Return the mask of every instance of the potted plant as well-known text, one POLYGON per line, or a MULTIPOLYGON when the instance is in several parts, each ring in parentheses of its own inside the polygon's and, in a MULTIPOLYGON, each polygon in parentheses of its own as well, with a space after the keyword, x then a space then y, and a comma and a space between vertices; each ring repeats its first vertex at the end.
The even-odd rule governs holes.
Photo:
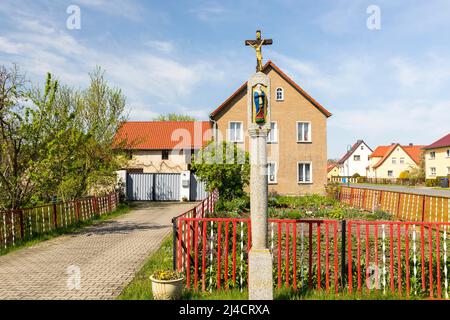
POLYGON ((170 270, 160 270, 155 272, 149 277, 152 282, 152 292, 154 300, 175 300, 181 298, 184 277, 181 273, 170 270))

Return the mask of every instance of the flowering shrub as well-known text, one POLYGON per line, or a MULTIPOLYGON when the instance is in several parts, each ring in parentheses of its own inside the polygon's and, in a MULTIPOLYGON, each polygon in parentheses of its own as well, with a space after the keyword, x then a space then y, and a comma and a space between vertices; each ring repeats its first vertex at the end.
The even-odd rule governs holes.
POLYGON ((156 270, 152 275, 153 278, 157 280, 167 281, 172 280, 177 280, 183 278, 183 274, 181 273, 170 270, 156 270))

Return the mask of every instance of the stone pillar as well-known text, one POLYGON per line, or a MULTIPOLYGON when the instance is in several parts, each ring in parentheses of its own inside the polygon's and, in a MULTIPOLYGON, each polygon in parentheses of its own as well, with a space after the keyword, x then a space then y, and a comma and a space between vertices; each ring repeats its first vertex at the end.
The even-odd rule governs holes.
POLYGON ((256 85, 260 84, 266 88, 267 101, 270 102, 270 82, 268 76, 259 71, 248 80, 248 115, 249 121, 248 128, 248 132, 250 140, 250 161, 251 165, 250 180, 251 231, 252 245, 249 255, 249 300, 273 300, 273 280, 272 267, 273 263, 272 254, 268 248, 268 191, 267 168, 267 137, 270 130, 270 106, 268 105, 266 120, 265 124, 258 124, 253 122, 253 89, 256 85))

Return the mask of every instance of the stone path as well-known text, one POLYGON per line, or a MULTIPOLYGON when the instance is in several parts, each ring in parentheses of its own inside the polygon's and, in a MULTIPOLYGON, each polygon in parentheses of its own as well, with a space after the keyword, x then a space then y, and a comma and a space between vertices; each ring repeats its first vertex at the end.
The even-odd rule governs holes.
POLYGON ((128 214, 84 229, 77 233, 62 236, 48 241, 42 242, 32 247, 21 249, 0 257, 0 299, 114 299, 132 279, 151 253, 156 250, 164 239, 171 231, 171 218, 193 207, 192 203, 183 204, 179 203, 140 203, 134 205, 132 211, 128 214))
MULTIPOLYGON (((350 184, 351 187, 362 188, 391 191, 403 192, 424 195, 422 194, 433 196, 439 196, 450 197, 450 189, 448 190, 432 189, 434 188, 420 186, 418 187, 409 187, 397 185, 385 185, 363 184, 350 184)), ((342 184, 345 185, 347 184, 342 184)))

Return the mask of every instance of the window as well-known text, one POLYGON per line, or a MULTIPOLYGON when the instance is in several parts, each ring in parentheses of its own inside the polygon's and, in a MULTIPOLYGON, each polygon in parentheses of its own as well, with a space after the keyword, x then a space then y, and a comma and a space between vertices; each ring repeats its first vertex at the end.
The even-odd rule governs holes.
POLYGON ((447 167, 447 175, 450 175, 450 167, 447 167))
POLYGON ((311 142, 311 123, 309 122, 297 122, 297 142, 311 142))
POLYGON ((242 122, 230 122, 229 125, 229 141, 232 142, 242 142, 243 140, 243 133, 242 122))
POLYGON ((393 177, 393 171, 392 170, 388 170, 388 177, 393 177))
POLYGON ((169 151, 167 150, 162 150, 162 160, 168 160, 169 158, 169 151))
POLYGON ((430 159, 435 159, 435 152, 433 151, 434 152, 430 152, 430 159))
POLYGON ((436 176, 436 168, 435 167, 431 167, 430 170, 430 176, 436 176))
POLYGON ((447 149, 446 151, 447 157, 450 157, 450 149, 447 149))
POLYGON ((277 176, 276 167, 276 163, 274 162, 269 162, 268 165, 268 182, 269 184, 273 184, 277 182, 277 176))
POLYGON ((354 161, 360 161, 361 157, 360 159, 360 155, 354 155, 354 161))
POLYGON ((268 136, 268 143, 276 143, 278 142, 278 138, 277 123, 275 122, 271 122, 271 129, 268 136))
POLYGON ((397 159, 396 158, 392 158, 392 164, 396 164, 397 163, 397 159))
POLYGON ((276 91, 276 101, 283 101, 284 99, 284 89, 282 88, 277 88, 276 91))
POLYGON ((405 158, 400 158, 400 164, 404 164, 405 162, 405 158))
POLYGON ((298 183, 312 183, 312 163, 310 162, 299 162, 298 165, 298 183))
POLYGON ((360 148, 362 150, 364 150, 364 146, 362 144, 360 148))

